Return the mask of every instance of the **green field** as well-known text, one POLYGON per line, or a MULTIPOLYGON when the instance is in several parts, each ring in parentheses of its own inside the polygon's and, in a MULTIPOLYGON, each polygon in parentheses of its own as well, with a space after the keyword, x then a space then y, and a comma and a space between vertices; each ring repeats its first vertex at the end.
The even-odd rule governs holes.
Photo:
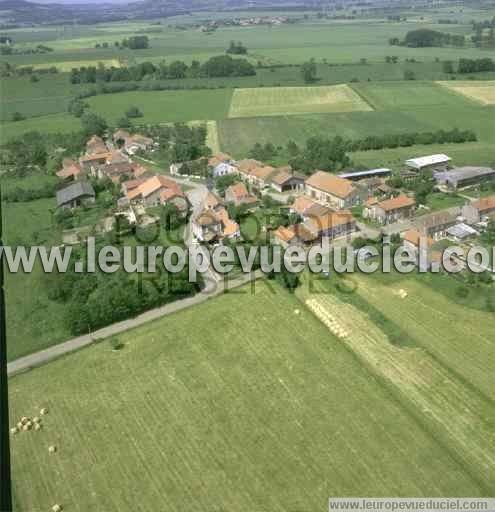
POLYGON ((224 119, 227 115, 232 95, 232 91, 228 89, 220 89, 216 90, 182 91, 133 92, 99 96, 87 99, 91 109, 104 117, 110 122, 115 123, 118 119, 123 117, 127 109, 131 106, 138 106, 144 115, 138 122, 149 123, 155 123, 177 121, 207 120, 224 119))
MULTIPOLYGON (((450 445, 450 433, 438 431, 428 421, 418 421, 419 410, 398 400, 386 379, 365 367, 299 300, 275 286, 273 292, 259 283, 255 297, 246 288, 157 321, 119 337, 125 348, 115 353, 106 341, 10 380, 12 421, 23 415, 35 416, 41 407, 49 407, 42 431, 17 434, 12 440, 14 486, 16 510, 44 510, 60 502, 66 511, 120 510, 137 507, 142 510, 226 509, 244 511, 311 511, 325 508, 329 496, 484 496, 494 491, 485 484, 484 469, 466 465, 464 447, 450 445), (57 454, 48 454, 50 444, 57 445, 57 454)), ((471 446, 479 442, 481 433, 473 432, 471 446)))
POLYGON ((232 118, 309 113, 348 112, 372 110, 370 106, 365 102, 350 88, 346 84, 327 87, 292 87, 236 89, 233 94, 228 117, 232 118))

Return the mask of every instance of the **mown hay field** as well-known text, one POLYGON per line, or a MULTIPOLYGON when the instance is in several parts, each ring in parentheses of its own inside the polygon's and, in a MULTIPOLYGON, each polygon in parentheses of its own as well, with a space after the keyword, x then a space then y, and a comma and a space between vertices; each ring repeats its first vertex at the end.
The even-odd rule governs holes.
POLYGON ((459 82, 437 82, 441 85, 470 99, 485 105, 495 105, 495 81, 479 81, 459 82))
POLYGON ((346 84, 332 86, 310 87, 285 87, 242 89, 235 89, 232 98, 229 114, 229 118, 314 113, 368 111, 373 109, 364 101, 346 84))
POLYGON ((94 66, 98 66, 100 63, 107 67, 120 67, 121 65, 120 60, 115 58, 115 59, 92 60, 70 61, 66 61, 58 62, 54 64, 47 64, 41 63, 32 65, 34 69, 44 68, 53 66, 57 68, 60 72, 68 72, 75 68, 94 66))
POLYGON ((426 82, 416 81, 409 81, 358 83, 353 84, 350 86, 376 110, 405 110, 421 108, 424 109, 424 115, 427 115, 428 109, 435 106, 458 107, 463 104, 469 106, 470 102, 461 98, 447 89, 442 87, 434 82, 426 82))
POLYGON ((66 511, 162 510, 311 511, 325 509, 329 496, 478 496, 488 492, 469 468, 425 428, 357 358, 295 297, 276 286, 258 282, 253 296, 249 286, 119 336, 124 348, 114 353, 107 340, 10 380, 12 423, 23 415, 33 417, 43 407, 50 408, 40 431, 21 432, 12 437, 13 473, 16 511, 45 510, 60 502, 66 511), (55 455, 47 452, 50 445, 58 446, 55 455))

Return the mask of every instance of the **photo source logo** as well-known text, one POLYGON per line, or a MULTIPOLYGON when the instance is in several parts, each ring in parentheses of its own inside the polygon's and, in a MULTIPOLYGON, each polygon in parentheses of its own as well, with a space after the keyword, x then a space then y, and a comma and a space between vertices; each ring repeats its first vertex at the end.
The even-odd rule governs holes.
POLYGON ((443 511, 448 512, 491 512, 495 511, 495 498, 479 498, 475 497, 453 498, 441 498, 437 497, 419 498, 374 498, 370 497, 364 498, 329 498, 329 512, 370 511, 386 511, 390 512, 405 511, 439 512, 443 511))
POLYGON ((445 248, 442 253, 432 253, 425 238, 420 238, 417 246, 403 245, 393 248, 388 236, 382 242, 357 249, 350 245, 331 245, 328 239, 324 238, 319 245, 306 248, 301 245, 290 245, 285 248, 279 245, 219 245, 212 247, 195 243, 187 247, 180 245, 135 245, 131 246, 97 245, 94 237, 88 237, 84 243, 84 260, 73 258, 73 246, 44 247, 0 246, 0 256, 4 261, 9 272, 16 273, 20 271, 30 274, 38 260, 45 273, 57 272, 64 273, 69 271, 93 273, 99 271, 109 275, 123 269, 127 273, 153 273, 164 270, 172 275, 187 270, 189 281, 193 283, 197 282, 199 274, 214 272, 220 275, 226 275, 236 267, 244 273, 248 274, 258 269, 267 274, 286 272, 297 274, 307 268, 314 273, 352 273, 357 271, 367 273, 396 271, 405 274, 418 270, 420 272, 437 272, 443 270, 449 273, 457 273, 467 268, 474 273, 494 273, 490 263, 495 260, 495 246, 491 252, 484 246, 473 246, 466 252, 464 248, 456 245, 445 248))

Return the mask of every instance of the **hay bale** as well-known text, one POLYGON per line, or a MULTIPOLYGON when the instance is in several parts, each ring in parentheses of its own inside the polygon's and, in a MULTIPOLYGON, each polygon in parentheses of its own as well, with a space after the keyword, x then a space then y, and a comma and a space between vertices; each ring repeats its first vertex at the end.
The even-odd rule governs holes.
POLYGON ((14 427, 10 429, 10 433, 13 435, 14 435, 18 433, 18 428, 16 427, 14 427))
POLYGON ((27 423, 29 420, 29 418, 24 416, 25 417, 20 418, 22 419, 20 420, 23 425, 27 423))
POLYGON ((295 309, 294 312, 295 315, 299 315, 300 314, 300 310, 299 309, 295 309))
POLYGON ((52 511, 55 512, 61 512, 62 510, 62 506, 58 504, 56 504, 52 507, 52 511))
POLYGON ((17 428, 20 430, 21 430, 23 426, 22 422, 18 422, 17 424, 17 428))
POLYGON ((27 425, 23 425, 22 428, 23 431, 28 431, 29 429, 28 425, 26 424, 27 425))
POLYGON ((34 422, 32 423, 40 423, 41 421, 42 420, 38 417, 34 417, 32 421, 34 422))
POLYGON ((42 408, 40 411, 40 415, 44 415, 48 414, 48 408, 42 408))
POLYGON ((40 423, 35 423, 34 426, 34 430, 38 431, 39 430, 43 427, 42 426, 40 423))
POLYGON ((50 445, 48 449, 49 453, 55 453, 57 451, 57 447, 54 445, 50 445))

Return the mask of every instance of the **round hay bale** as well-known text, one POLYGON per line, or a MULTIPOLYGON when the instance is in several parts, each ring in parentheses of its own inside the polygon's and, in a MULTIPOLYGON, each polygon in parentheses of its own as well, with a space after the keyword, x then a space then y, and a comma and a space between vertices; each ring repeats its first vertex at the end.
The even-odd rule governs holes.
POLYGON ((62 510, 62 506, 58 504, 56 504, 52 507, 52 511, 55 512, 61 512, 62 510))
POLYGON ((32 421, 34 422, 32 423, 37 423, 41 422, 41 419, 38 417, 34 417, 32 421))
POLYGON ((29 429, 30 428, 26 425, 28 424, 22 426, 22 428, 23 431, 28 431, 29 429))
POLYGON ((57 451, 57 447, 54 445, 50 445, 48 449, 49 453, 55 453, 57 451))
POLYGON ((295 315, 299 315, 300 314, 300 310, 299 309, 295 309, 294 312, 295 315))
POLYGON ((40 423, 35 423, 34 426, 34 430, 38 431, 39 430, 43 427, 42 426, 40 423))
POLYGON ((40 415, 44 415, 48 414, 48 408, 42 408, 40 411, 40 415))
POLYGON ((20 430, 21 430, 23 425, 22 422, 18 422, 17 424, 17 428, 20 430))
POLYGON ((13 435, 14 435, 18 433, 18 428, 16 427, 14 427, 10 429, 10 433, 13 435))
POLYGON ((30 418, 23 416, 25 417, 20 418, 22 419, 20 420, 23 425, 27 423, 29 419, 30 418))

